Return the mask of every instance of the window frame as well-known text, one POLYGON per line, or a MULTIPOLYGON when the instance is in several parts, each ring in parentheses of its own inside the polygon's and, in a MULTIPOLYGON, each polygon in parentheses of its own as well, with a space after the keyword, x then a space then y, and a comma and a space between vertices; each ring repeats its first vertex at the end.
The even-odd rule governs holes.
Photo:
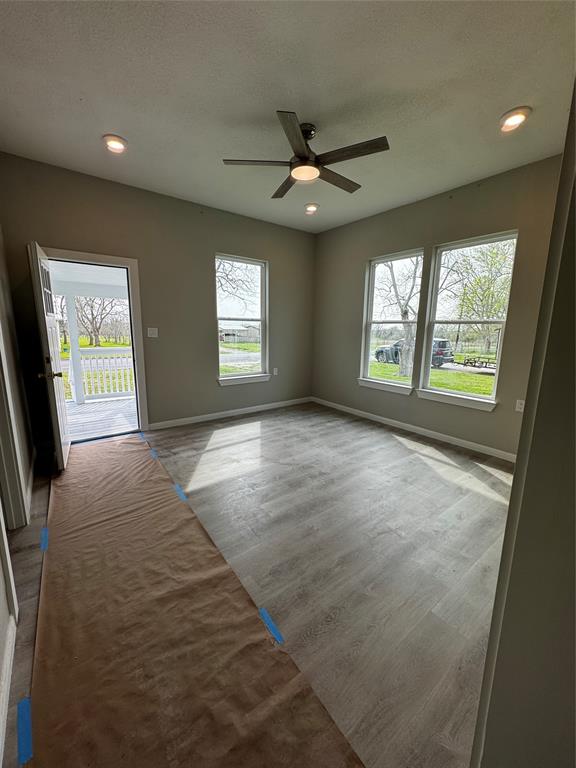
POLYGON ((269 365, 269 261, 251 258, 217 252, 214 259, 214 283, 215 299, 218 375, 217 379, 220 385, 251 383, 266 381, 270 380, 269 365), (218 307, 218 285, 216 277, 216 266, 218 260, 232 261, 259 266, 260 268, 260 318, 252 317, 244 318, 219 316, 218 307), (219 326, 220 321, 255 322, 260 322, 261 358, 261 369, 258 373, 220 374, 219 326))
POLYGON ((508 317, 508 310, 515 269, 519 235, 518 230, 510 230, 489 235, 464 239, 435 246, 433 252, 429 294, 426 315, 426 327, 419 374, 418 396, 427 399, 434 399, 444 402, 454 402, 483 410, 492 411, 498 402, 497 397, 500 370, 508 317), (496 369, 492 394, 488 396, 469 394, 460 391, 434 388, 430 386, 431 361, 435 325, 440 324, 453 325, 478 324, 479 320, 437 320, 436 313, 443 252, 457 249, 499 242, 516 238, 511 280, 505 319, 501 320, 491 318, 481 319, 487 324, 496 324, 501 326, 496 362, 496 369))
MULTIPOLYGON (((360 368, 360 375, 357 380, 360 386, 390 391, 395 393, 408 395, 412 393, 417 359, 416 353, 419 343, 418 328, 424 282, 424 265, 425 251, 423 247, 419 247, 373 258, 369 261, 366 267, 364 297, 363 322, 360 368), (418 303, 418 308, 415 318, 412 322, 415 328, 415 355, 414 366, 410 382, 394 382, 369 376, 370 356, 370 340, 372 327, 375 323, 372 319, 374 300, 375 276, 377 264, 405 259, 418 256, 421 260, 420 292, 418 303)), ((401 320, 396 321, 376 321, 377 324, 403 323, 401 320)))

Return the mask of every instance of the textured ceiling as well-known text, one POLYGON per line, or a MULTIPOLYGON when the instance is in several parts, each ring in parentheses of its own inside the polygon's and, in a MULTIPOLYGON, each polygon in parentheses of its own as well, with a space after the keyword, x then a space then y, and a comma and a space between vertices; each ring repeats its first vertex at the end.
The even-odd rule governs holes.
POLYGON ((0 149, 5 151, 234 212, 310 231, 321 231, 561 152, 574 73, 574 5, 570 2, 250 2, 212 2, 0 2, 0 149), (222 157, 288 159, 291 153, 275 114, 278 109, 296 111, 302 121, 316 122, 319 133, 312 145, 316 153, 387 134, 391 151, 331 167, 363 184, 353 196, 322 182, 296 186, 282 201, 269 198, 286 173, 282 168, 223 167, 222 157), (532 105, 535 111, 526 126, 515 134, 500 135, 497 121, 503 112, 522 103, 532 105), (122 157, 105 152, 99 136, 114 131, 129 139, 129 151, 122 157), (321 204, 317 217, 303 216, 304 203, 311 201, 321 204))

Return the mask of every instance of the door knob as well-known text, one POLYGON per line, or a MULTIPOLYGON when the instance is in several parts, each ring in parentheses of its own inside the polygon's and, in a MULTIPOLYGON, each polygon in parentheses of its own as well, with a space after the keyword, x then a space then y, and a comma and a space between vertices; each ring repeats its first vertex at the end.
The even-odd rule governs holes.
POLYGON ((50 373, 40 373, 38 374, 38 378, 43 378, 52 380, 57 377, 62 378, 64 373, 60 372, 52 372, 50 373))

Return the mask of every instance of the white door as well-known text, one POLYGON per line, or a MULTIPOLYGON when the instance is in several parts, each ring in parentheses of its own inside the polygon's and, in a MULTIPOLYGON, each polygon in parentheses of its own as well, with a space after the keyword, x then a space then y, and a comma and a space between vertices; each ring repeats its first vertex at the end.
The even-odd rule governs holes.
POLYGON ((63 471, 67 462, 71 442, 68 430, 63 377, 60 358, 60 337, 58 323, 54 310, 54 304, 51 285, 49 259, 38 244, 34 242, 28 246, 32 278, 44 363, 44 371, 39 372, 39 376, 46 379, 54 438, 57 468, 63 471))

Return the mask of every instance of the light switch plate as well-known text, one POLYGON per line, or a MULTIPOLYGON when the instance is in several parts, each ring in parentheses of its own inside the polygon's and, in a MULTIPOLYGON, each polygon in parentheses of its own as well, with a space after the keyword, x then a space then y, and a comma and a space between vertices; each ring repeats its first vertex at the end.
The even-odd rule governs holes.
POLYGON ((148 327, 147 330, 147 334, 148 338, 158 338, 158 328, 152 327, 148 327))
POLYGON ((523 413, 524 411, 525 401, 523 400, 516 400, 515 410, 518 412, 523 413))

